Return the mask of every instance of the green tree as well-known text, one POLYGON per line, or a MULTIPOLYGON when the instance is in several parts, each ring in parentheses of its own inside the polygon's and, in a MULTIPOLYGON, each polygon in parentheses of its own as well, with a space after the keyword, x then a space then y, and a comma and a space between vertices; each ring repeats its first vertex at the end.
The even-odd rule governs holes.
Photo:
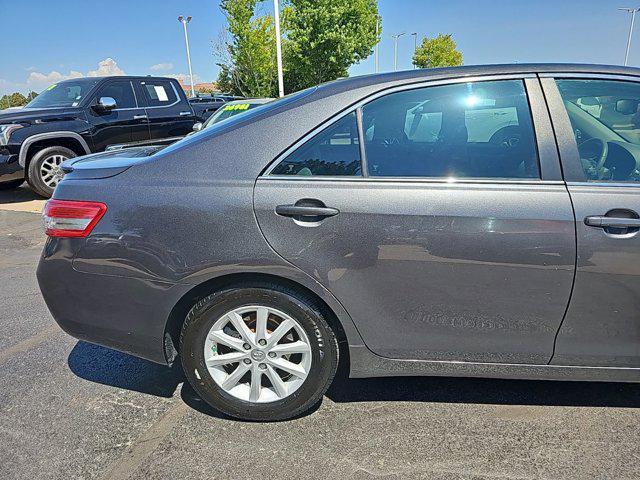
POLYGON ((14 93, 2 96, 0 99, 0 109, 12 107, 22 106, 27 104, 29 100, 22 94, 18 92, 14 92, 14 93))
POLYGON ((462 65, 463 59, 462 53, 457 50, 457 46, 451 34, 440 34, 432 39, 425 37, 413 56, 413 64, 421 68, 430 68, 462 65))
POLYGON ((285 75, 285 84, 288 92, 295 91, 338 78, 348 76, 348 70, 350 66, 368 57, 380 37, 376 33, 376 23, 379 18, 377 4, 377 0, 290 0, 291 11, 287 12, 285 26, 287 38, 284 51, 285 75))
POLYGON ((253 17, 258 0, 222 0, 220 6, 227 18, 228 25, 227 30, 232 40, 226 42, 224 54, 226 58, 218 64, 221 70, 218 80, 218 85, 222 91, 249 97, 260 97, 273 96, 277 89, 277 73, 275 53, 275 36, 272 16, 253 17))
MULTIPOLYGON (((379 18, 376 0, 286 0, 281 16, 283 59, 285 90, 289 93, 324 82, 347 76, 349 67, 369 56, 380 35, 376 35, 376 23, 379 18)), ((260 2, 256 0, 222 0, 221 7, 227 18, 229 40, 224 41, 224 46, 218 54, 223 60, 218 63, 221 69, 218 80, 219 89, 245 96, 277 96, 277 77, 275 36, 272 15, 256 16, 256 8, 260 2)))

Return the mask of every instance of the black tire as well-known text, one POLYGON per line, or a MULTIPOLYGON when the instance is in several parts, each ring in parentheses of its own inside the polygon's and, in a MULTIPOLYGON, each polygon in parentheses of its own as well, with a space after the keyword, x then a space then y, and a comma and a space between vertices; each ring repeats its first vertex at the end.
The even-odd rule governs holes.
POLYGON ((0 183, 0 190, 9 190, 17 188, 24 183, 24 179, 20 179, 18 180, 14 180, 6 182, 0 183))
POLYGON ((41 175, 41 167, 44 160, 53 155, 61 155, 67 159, 76 157, 77 156, 75 152, 67 148, 58 146, 51 146, 38 151, 31 159, 28 166, 27 175, 27 180, 31 188, 39 195, 46 198, 50 198, 53 194, 54 188, 46 184, 41 175))
POLYGON ((180 353, 184 372, 189 382, 202 399, 214 408, 232 417, 252 421, 277 421, 297 417, 305 413, 318 403, 330 385, 336 373, 338 362, 338 345, 335 334, 329 326, 321 310, 314 300, 303 293, 274 284, 241 285, 216 292, 197 302, 187 314, 180 336, 180 353), (237 308, 250 305, 264 305, 279 310, 295 319, 303 327, 311 345, 312 362, 308 376, 297 390, 285 398, 267 403, 252 403, 232 396, 215 383, 204 362, 204 344, 207 334, 214 323, 225 314, 237 308))

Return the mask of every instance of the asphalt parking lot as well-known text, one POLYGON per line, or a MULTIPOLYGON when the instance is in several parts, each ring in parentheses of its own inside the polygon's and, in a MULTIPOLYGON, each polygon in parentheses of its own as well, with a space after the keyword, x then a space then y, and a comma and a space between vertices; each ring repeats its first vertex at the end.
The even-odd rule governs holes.
POLYGON ((321 478, 528 479, 640 479, 640 385, 438 378, 398 378, 337 381, 314 412, 296 420, 269 424, 245 423, 226 418, 204 405, 182 381, 181 372, 72 339, 56 326, 39 295, 34 273, 44 240, 38 212, 43 204, 24 187, 13 193, 0 192, 0 326, 4 332, 0 339, 0 479, 32 479, 321 478))

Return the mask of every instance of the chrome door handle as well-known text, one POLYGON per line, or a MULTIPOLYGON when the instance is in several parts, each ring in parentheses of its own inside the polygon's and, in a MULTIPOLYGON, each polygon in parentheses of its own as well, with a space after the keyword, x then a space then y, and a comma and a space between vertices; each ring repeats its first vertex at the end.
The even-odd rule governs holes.
POLYGON ((589 226, 604 228, 640 228, 640 218, 624 218, 601 216, 589 216, 584 219, 584 223, 589 226))
POLYGON ((133 118, 135 120, 147 119, 147 115, 134 115, 133 118))
POLYGON ((180 116, 185 116, 192 115, 192 112, 186 111, 184 111, 179 113, 180 116))

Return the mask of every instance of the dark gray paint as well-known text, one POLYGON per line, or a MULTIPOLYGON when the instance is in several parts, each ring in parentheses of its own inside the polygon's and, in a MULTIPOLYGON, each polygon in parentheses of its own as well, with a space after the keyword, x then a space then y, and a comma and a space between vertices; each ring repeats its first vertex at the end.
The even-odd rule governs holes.
POLYGON ((568 195, 563 185, 461 184, 377 181, 372 179, 358 182, 265 180, 258 180, 255 196, 256 213, 263 233, 277 252, 326 286, 343 304, 352 317, 366 345, 379 355, 396 358, 545 364, 552 356, 554 338, 562 319, 571 290, 575 252, 573 216, 568 195), (328 206, 340 210, 340 215, 325 219, 316 227, 301 226, 292 219, 274 214, 274 205, 294 203, 303 198, 319 199, 328 206))
MULTIPOLYGON (((564 72, 640 75, 640 70, 615 67, 552 65, 510 65, 403 72, 342 80, 327 84, 271 108, 258 109, 187 138, 145 159, 136 158, 117 175, 98 180, 100 166, 79 164, 56 189, 55 198, 103 201, 109 206, 107 213, 88 240, 49 240, 38 270, 39 283, 55 319, 74 335, 161 362, 165 361, 162 343, 165 324, 173 305, 189 290, 207 280, 240 273, 261 273, 287 278, 317 293, 334 311, 345 330, 351 349, 351 376, 434 373, 440 369, 448 374, 538 378, 554 378, 559 370, 564 378, 640 380, 640 369, 583 369, 546 367, 570 295, 575 257, 574 224, 567 189, 553 177, 559 173, 553 138, 534 79, 528 81, 544 175, 546 164, 550 182, 403 183, 362 181, 347 192, 345 181, 257 180, 268 164, 316 127, 374 94, 398 86, 465 77, 564 72), (343 211, 318 228, 298 227, 289 219, 273 217, 277 202, 294 200, 310 189, 323 193, 343 211), (389 303, 382 312, 366 301, 382 291, 389 303), (395 311, 407 311, 407 299, 417 315, 391 316, 395 311), (326 254, 312 262, 311 252, 314 248, 326 254), (265 240, 256 221, 256 214, 270 243, 265 240), (424 274, 426 269, 436 269, 435 275, 424 274), (421 361, 439 359, 465 362, 421 361)), ((104 168, 114 168, 106 158, 104 168)))

